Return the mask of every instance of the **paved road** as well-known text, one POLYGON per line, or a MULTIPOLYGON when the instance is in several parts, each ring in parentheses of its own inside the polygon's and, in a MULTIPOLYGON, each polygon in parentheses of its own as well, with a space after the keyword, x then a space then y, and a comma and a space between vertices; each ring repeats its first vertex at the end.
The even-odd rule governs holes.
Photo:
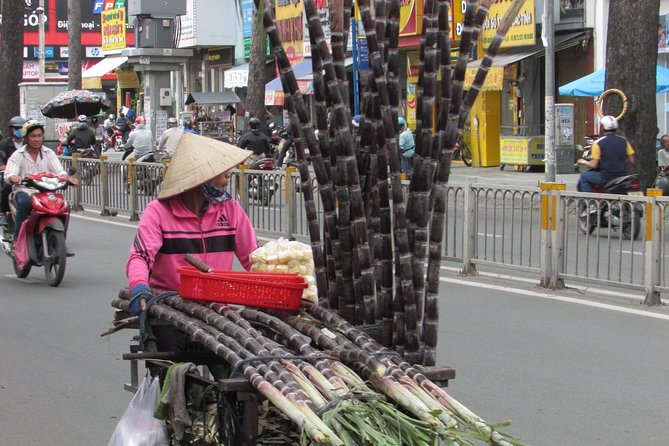
MULTIPOLYGON (((507 431, 534 445, 665 445, 669 429, 663 419, 667 409, 666 396, 669 391, 669 357, 665 341, 669 338, 669 312, 664 308, 645 310, 635 299, 610 298, 606 300, 591 293, 563 292, 553 295, 534 288, 534 283, 495 277, 461 278, 451 269, 443 270, 439 362, 457 368, 457 378, 451 382, 450 391, 471 409, 490 421, 512 420, 507 431)), ((135 230, 130 225, 113 225, 73 218, 69 242, 78 255, 70 260, 63 285, 56 289, 46 286, 41 269, 36 269, 27 281, 14 278, 8 258, 0 259, 0 279, 2 310, 0 314, 0 403, 4 409, 0 422, 0 444, 66 444, 89 445, 105 444, 131 396, 121 388, 128 377, 128 364, 119 358, 127 349, 130 332, 121 332, 104 339, 98 335, 109 326, 113 311, 109 303, 124 283, 124 262, 135 230)))

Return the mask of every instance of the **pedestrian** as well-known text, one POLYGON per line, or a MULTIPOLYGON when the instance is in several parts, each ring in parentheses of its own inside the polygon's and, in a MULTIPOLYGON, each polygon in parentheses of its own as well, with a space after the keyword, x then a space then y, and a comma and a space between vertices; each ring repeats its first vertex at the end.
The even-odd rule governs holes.
POLYGON ((401 158, 401 172, 408 175, 410 173, 412 165, 412 161, 415 151, 415 144, 413 135, 410 129, 406 127, 406 122, 403 117, 399 117, 398 122, 400 130, 399 141, 399 147, 401 158))
MULTIPOLYGON (((150 202, 143 213, 126 265, 128 284, 131 295, 130 310, 134 316, 144 311, 152 289, 179 291, 180 278, 177 269, 185 264, 184 255, 190 253, 216 270, 232 270, 235 257, 247 271, 251 267, 250 254, 259 246, 254 228, 240 204, 226 192, 230 179, 231 171, 253 153, 215 139, 184 133, 180 139, 174 156, 171 161, 157 199, 150 202)), ((152 332, 157 339, 157 348, 162 351, 184 351, 192 343, 186 334, 168 325, 155 325, 152 332)))
POLYGON ((664 135, 660 138, 661 148, 657 153, 658 172, 655 184, 655 187, 662 189, 664 197, 669 195, 669 135, 664 135))

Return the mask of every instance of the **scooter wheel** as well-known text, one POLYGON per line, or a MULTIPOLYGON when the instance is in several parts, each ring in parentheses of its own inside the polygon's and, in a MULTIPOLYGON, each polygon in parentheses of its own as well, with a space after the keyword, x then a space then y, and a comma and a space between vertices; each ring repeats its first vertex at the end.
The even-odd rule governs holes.
POLYGON ((47 245, 44 250, 45 252, 44 269, 46 279, 50 286, 58 286, 63 280, 65 270, 67 254, 65 239, 63 232, 52 230, 47 230, 47 238, 46 236, 47 245))

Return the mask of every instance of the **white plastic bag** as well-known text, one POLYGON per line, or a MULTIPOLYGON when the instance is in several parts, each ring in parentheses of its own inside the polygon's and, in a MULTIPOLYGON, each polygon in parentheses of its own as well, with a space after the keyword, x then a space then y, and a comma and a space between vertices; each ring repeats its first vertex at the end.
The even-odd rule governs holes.
POLYGON ((108 446, 168 446, 169 444, 165 429, 164 421, 156 419, 153 414, 160 397, 160 383, 158 378, 145 377, 118 423, 109 441, 108 446))

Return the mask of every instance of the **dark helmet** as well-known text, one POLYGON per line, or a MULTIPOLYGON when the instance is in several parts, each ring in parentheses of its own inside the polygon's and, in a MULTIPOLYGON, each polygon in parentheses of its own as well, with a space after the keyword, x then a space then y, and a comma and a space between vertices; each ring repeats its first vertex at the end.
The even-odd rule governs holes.
POLYGON ((258 118, 254 117, 251 117, 249 121, 249 126, 251 130, 259 130, 260 126, 260 121, 258 118))
POLYGON ((33 119, 26 121, 22 127, 23 135, 26 136, 36 128, 41 128, 43 132, 44 130, 44 125, 40 122, 36 120, 33 119))
POLYGON ((15 128, 18 129, 22 128, 26 121, 27 120, 20 116, 15 116, 10 119, 9 123, 9 127, 15 128))

